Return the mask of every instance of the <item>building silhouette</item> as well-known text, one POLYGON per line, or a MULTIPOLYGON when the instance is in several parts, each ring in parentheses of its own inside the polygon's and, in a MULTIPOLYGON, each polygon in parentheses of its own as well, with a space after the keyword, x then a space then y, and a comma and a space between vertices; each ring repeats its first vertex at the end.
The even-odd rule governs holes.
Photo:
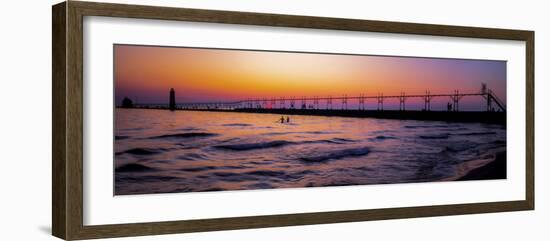
POLYGON ((169 109, 172 111, 174 111, 176 108, 175 95, 175 91, 172 87, 170 90, 169 103, 169 109))

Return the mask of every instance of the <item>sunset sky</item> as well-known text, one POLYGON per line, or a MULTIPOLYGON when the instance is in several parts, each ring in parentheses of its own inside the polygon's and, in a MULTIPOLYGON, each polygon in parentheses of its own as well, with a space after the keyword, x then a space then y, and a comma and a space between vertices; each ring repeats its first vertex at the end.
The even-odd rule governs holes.
MULTIPOLYGON (((121 45, 114 45, 115 75, 115 96, 117 104, 126 96, 139 103, 155 103, 164 104, 168 102, 168 93, 171 87, 176 89, 176 102, 231 101, 252 98, 267 98, 289 96, 325 96, 358 95, 362 93, 373 96, 382 91, 386 96, 403 92, 410 94, 420 94, 429 89, 432 94, 441 93, 452 93, 456 88, 462 92, 479 92, 482 83, 486 83, 502 100, 506 100, 506 61, 470 60, 352 55, 301 53, 188 48, 121 45)), ((470 105, 476 100, 466 100, 470 105)))

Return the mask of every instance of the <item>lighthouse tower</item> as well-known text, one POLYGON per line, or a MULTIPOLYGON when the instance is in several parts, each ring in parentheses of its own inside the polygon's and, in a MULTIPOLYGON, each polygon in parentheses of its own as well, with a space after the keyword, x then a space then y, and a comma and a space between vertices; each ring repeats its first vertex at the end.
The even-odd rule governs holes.
POLYGON ((175 91, 172 87, 170 90, 169 103, 169 107, 170 111, 174 111, 176 108, 175 95, 175 91))

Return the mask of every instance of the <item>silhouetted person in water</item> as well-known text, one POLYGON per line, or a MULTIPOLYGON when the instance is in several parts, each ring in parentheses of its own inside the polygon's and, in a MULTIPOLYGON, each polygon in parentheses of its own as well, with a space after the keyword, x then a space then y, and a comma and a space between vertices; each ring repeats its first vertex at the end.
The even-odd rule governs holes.
POLYGON ((290 120, 289 116, 287 116, 286 121, 288 124, 290 121, 290 120))
POLYGON ((281 116, 280 121, 282 123, 284 123, 284 116, 281 116))

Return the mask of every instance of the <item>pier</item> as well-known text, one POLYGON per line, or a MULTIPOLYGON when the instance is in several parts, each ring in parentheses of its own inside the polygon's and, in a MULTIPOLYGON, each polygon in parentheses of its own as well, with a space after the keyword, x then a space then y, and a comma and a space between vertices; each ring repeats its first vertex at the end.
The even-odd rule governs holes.
POLYGON ((464 122, 476 122, 502 124, 506 124, 506 107, 503 101, 496 96, 493 91, 482 85, 481 91, 474 93, 466 93, 455 90, 451 93, 432 93, 428 90, 421 94, 407 94, 403 91, 398 95, 386 95, 379 93, 372 95, 363 94, 355 95, 327 96, 274 97, 270 98, 251 98, 235 101, 203 102, 175 103, 174 89, 170 90, 169 104, 134 104, 132 108, 162 109, 196 111, 209 111, 255 113, 266 113, 288 115, 305 115, 328 116, 399 119, 430 120, 464 122), (468 96, 477 96, 483 99, 485 111, 460 111, 460 100, 468 96), (447 111, 432 111, 432 102, 435 98, 448 99, 447 111), (413 99, 418 99, 424 104, 422 109, 407 109, 406 102, 413 99), (399 101, 399 108, 392 110, 383 109, 388 100, 399 101), (366 109, 367 103, 376 103, 376 108, 366 109), (354 108, 349 108, 350 103, 354 103, 354 108))

